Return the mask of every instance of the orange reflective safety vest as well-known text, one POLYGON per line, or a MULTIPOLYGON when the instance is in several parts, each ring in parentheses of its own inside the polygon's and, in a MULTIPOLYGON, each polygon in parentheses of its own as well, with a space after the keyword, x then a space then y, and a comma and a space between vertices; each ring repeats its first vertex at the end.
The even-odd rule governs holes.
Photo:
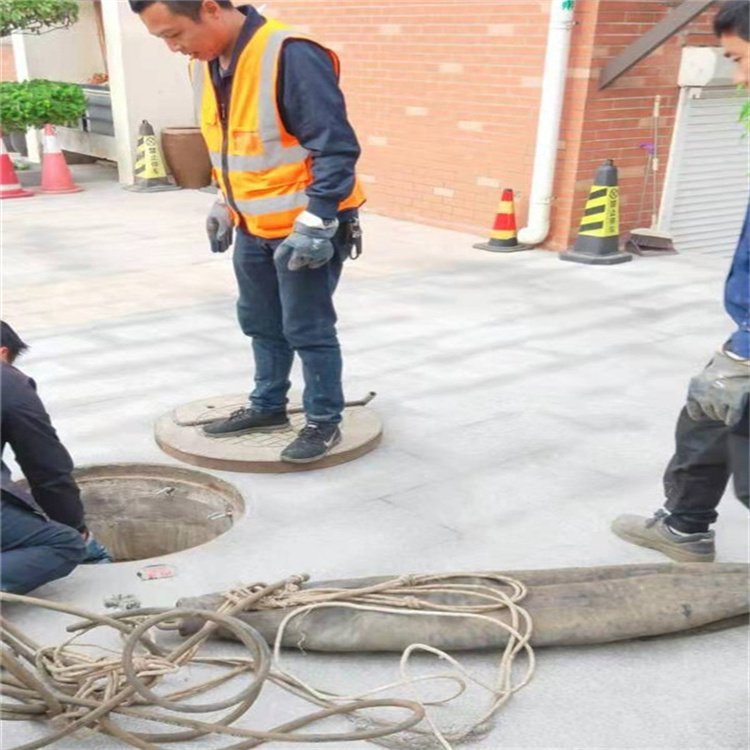
MULTIPOLYGON (((308 205, 306 190, 313 181, 311 154, 284 127, 277 100, 277 83, 281 51, 285 40, 306 38, 279 22, 269 19, 255 33, 241 54, 234 74, 231 97, 226 122, 222 122, 208 63, 192 63, 191 72, 197 117, 210 155, 214 178, 226 198, 235 223, 254 235, 270 239, 285 237, 291 233, 296 218, 308 205)), ((360 207, 366 200, 358 180, 352 192, 339 206, 339 211, 360 207)), ((327 50, 339 75, 339 61, 334 52, 327 50)))

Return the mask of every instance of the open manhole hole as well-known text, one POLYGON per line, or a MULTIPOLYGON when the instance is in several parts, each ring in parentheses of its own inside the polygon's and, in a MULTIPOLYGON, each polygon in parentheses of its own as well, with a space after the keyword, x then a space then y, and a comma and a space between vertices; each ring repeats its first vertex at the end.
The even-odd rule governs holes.
POLYGON ((233 486, 222 480, 202 472, 165 465, 131 464, 115 464, 79 468, 74 473, 86 511, 86 524, 98 540, 108 548, 116 562, 152 558, 196 547, 212 540, 229 530, 244 511, 244 499, 233 486))

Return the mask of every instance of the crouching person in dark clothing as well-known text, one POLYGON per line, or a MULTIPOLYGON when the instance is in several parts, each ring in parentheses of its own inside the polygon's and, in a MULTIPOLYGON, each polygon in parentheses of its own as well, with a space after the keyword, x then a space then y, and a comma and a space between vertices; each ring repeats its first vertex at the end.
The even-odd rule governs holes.
POLYGON ((2 498, 0 521, 0 587, 2 591, 24 594, 48 582, 67 576, 80 562, 112 562, 108 553, 91 535, 86 526, 79 490, 72 476, 73 464, 71 457, 60 441, 38 395, 33 381, 12 365, 15 360, 27 347, 13 329, 4 322, 0 322, 0 364, 2 375, 2 405, 1 436, 2 448, 9 444, 28 483, 29 491, 11 480, 10 471, 3 461, 0 466, 2 498))
POLYGON ((5 592, 24 594, 46 583, 66 576, 83 561, 86 554, 86 543, 81 533, 70 527, 47 518, 38 511, 33 510, 16 496, 2 489, 2 551, 0 555, 0 588, 5 592))

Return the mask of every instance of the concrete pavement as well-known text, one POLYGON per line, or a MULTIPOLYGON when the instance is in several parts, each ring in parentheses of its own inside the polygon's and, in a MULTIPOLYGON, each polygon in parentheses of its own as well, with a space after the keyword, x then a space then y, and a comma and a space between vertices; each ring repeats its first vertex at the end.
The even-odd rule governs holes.
MULTIPOLYGON (((356 399, 372 389, 386 428, 382 447, 355 463, 317 472, 281 476, 220 474, 245 494, 248 513, 221 539, 167 559, 179 568, 175 579, 142 583, 134 575, 143 562, 83 568, 38 594, 100 611, 105 594, 135 593, 145 605, 168 605, 183 595, 219 590, 242 581, 273 580, 305 570, 318 579, 387 573, 556 567, 663 561, 659 554, 627 545, 608 532, 609 521, 620 512, 650 512, 661 504, 660 475, 671 452, 674 423, 691 375, 700 369, 732 327, 720 304, 729 258, 710 253, 642 259, 609 269, 564 263, 543 250, 501 256, 471 249, 476 237, 365 214, 365 256, 348 264, 337 296, 347 396, 356 399)), ((152 440, 153 420, 178 402, 250 388, 252 372, 248 345, 234 321, 231 258, 209 254, 202 226, 212 196, 196 192, 134 194, 110 182, 93 182, 81 194, 3 202, 3 315, 34 348, 18 364, 35 380, 64 442, 79 464, 128 461, 171 463, 152 440)), ((746 748, 748 733, 748 648, 746 630, 600 647, 538 651, 538 671, 531 685, 510 701, 493 733, 475 743, 474 748, 596 750, 746 748)), ((334 689, 389 682, 397 673, 397 658, 293 656, 304 675, 334 689)), ((748 561, 747 513, 729 492, 722 504, 717 530, 719 561, 748 561)), ((57 636, 65 619, 13 609, 9 611, 41 642, 57 636)), ((270 726, 300 704, 272 690, 253 726, 270 726)), ((5 726, 3 745, 10 748, 40 734, 37 728, 14 723, 5 726)), ((100 739, 59 743, 61 748, 117 746, 100 739)), ((489 656, 467 659, 486 673, 492 662, 489 656)))

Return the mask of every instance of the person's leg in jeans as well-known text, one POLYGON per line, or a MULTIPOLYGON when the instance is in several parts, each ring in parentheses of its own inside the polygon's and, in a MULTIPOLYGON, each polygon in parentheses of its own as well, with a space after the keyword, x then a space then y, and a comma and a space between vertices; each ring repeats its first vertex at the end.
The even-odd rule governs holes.
POLYGON ((3 498, 0 519, 1 541, 0 564, 0 588, 6 592, 24 594, 48 582, 67 576, 85 557, 86 545, 80 533, 74 529, 51 520, 47 520, 13 501, 3 498))
POLYGON ((676 431, 676 450, 666 469, 664 477, 664 489, 667 500, 664 506, 670 513, 667 523, 672 529, 685 533, 706 532, 718 516, 716 509, 723 495, 732 471, 730 455, 730 429, 723 422, 691 420, 684 407, 678 419, 676 431))
POLYGON ((245 335, 251 337, 255 364, 255 387, 250 396, 252 406, 260 412, 282 412, 286 410, 287 396, 290 385, 289 377, 293 360, 293 351, 283 334, 282 311, 277 274, 273 259, 273 252, 278 242, 266 241, 238 231, 234 249, 233 262, 239 290, 237 309, 239 324, 245 335))
POLYGON ((348 229, 342 226, 333 241, 337 252, 328 263, 317 269, 304 268, 296 271, 290 271, 287 266, 287 259, 282 259, 276 265, 281 303, 284 337, 293 350, 298 354, 302 362, 305 387, 303 397, 303 404, 307 421, 316 424, 340 424, 344 403, 342 380, 342 359, 336 328, 337 317, 332 299, 342 271, 344 249, 341 238, 348 229))

